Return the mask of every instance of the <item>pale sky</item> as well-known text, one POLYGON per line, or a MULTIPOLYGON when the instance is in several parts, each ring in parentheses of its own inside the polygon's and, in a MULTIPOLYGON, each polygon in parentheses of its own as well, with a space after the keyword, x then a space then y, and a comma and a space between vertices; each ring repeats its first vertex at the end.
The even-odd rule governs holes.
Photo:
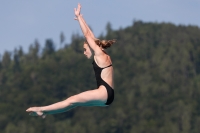
POLYGON ((43 47, 46 39, 52 39, 58 48, 60 44, 60 33, 63 32, 65 36, 66 40, 65 42, 69 43, 71 40, 71 35, 74 33, 79 33, 82 35, 78 22, 74 20, 74 8, 77 7, 77 3, 81 3, 82 7, 82 13, 87 23, 91 26, 94 33, 97 37, 102 33, 105 33, 105 27, 108 22, 112 23, 112 28, 116 30, 120 28, 120 27, 124 28, 128 26, 132 25, 134 19, 136 20, 140 20, 144 22, 170 22, 177 25, 192 25, 200 27, 200 0, 52 0, 54 1, 46 0, 35 0, 31 1, 23 0, 2 0, 0 4, 0 54, 2 55, 6 50, 12 52, 13 52, 15 48, 19 48, 21 45, 26 53, 30 45, 37 39, 43 47))

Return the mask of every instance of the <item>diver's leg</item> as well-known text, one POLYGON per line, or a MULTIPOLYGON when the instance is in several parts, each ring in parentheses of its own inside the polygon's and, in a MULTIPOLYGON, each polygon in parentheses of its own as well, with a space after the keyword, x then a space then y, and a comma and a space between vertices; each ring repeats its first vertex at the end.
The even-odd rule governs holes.
POLYGON ((83 92, 81 93, 70 97, 65 100, 47 106, 39 107, 32 107, 26 110, 26 111, 31 113, 33 115, 37 115, 41 116, 45 114, 52 114, 61 113, 69 110, 75 107, 80 106, 105 106, 105 104, 107 100, 107 92, 105 88, 104 87, 100 87, 99 89, 92 90, 83 92))

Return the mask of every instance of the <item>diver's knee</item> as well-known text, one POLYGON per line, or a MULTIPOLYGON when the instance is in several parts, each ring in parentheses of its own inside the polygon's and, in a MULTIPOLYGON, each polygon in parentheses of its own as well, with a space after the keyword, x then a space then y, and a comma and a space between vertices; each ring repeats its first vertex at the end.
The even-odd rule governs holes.
POLYGON ((67 99, 67 100, 70 106, 76 105, 78 102, 76 97, 74 96, 72 96, 67 99))

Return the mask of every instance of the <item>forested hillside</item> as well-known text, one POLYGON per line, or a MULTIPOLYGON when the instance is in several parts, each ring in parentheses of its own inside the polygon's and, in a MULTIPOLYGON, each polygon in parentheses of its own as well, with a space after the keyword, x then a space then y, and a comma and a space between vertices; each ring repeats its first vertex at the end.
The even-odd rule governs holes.
POLYGON ((115 88, 115 101, 108 107, 79 107, 62 114, 50 115, 44 119, 37 117, 31 117, 24 111, 31 106, 40 106, 54 103, 73 95, 89 89, 94 89, 96 85, 92 64, 92 60, 87 60, 83 53, 82 47, 84 39, 82 36, 77 34, 72 36, 71 44, 68 44, 56 51, 54 41, 47 38, 44 49, 37 41, 29 47, 29 53, 25 53, 22 48, 16 49, 12 52, 5 52, 2 56, 0 63, 0 133, 199 133, 200 131, 200 32, 200 28, 196 26, 190 26, 176 25, 168 23, 145 23, 141 21, 136 21, 131 26, 117 30, 113 30, 110 24, 107 25, 107 34, 99 37, 106 39, 117 39, 117 43, 107 50, 112 58, 114 70, 115 88))

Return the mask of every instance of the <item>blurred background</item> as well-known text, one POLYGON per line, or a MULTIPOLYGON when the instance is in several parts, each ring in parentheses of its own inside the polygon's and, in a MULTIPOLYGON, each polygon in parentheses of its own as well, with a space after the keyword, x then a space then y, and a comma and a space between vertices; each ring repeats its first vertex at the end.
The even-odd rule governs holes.
POLYGON ((150 1, 142 0, 130 0, 122 1, 118 0, 100 1, 79 0, 67 1, 62 0, 50 2, 46 0, 41 1, 37 0, 30 2, 23 0, 15 1, 2 1, 0 5, 0 104, 0 133, 199 133, 200 131, 200 63, 200 1, 196 0, 154 0, 150 1), (63 100, 72 95, 88 90, 96 88, 96 84, 93 70, 91 65, 92 61, 85 58, 82 47, 84 39, 78 23, 74 19, 74 9, 80 1, 82 8, 82 13, 86 21, 93 31, 97 38, 104 39, 117 39, 117 41, 112 47, 107 50, 112 59, 114 68, 115 92, 115 99, 111 106, 105 108, 99 107, 79 107, 62 114, 50 115, 43 119, 36 117, 31 117, 24 111, 31 106, 39 106, 48 105, 63 100))

